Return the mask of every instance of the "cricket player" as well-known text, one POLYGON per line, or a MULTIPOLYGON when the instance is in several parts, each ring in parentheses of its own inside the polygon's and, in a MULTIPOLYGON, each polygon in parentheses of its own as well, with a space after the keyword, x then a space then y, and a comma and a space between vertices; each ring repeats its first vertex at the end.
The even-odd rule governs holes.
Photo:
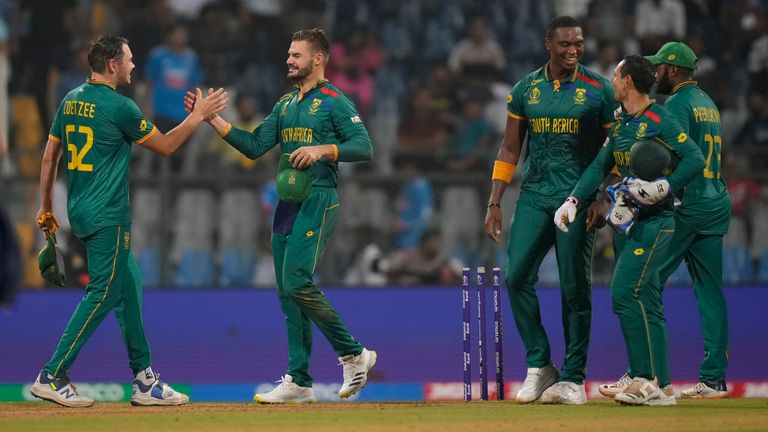
MULTIPOLYGON (((295 83, 295 90, 280 98, 271 112, 254 131, 245 131, 234 127, 217 115, 209 122, 225 141, 249 158, 256 159, 278 144, 283 153, 290 153, 289 160, 294 168, 307 170, 312 180, 311 194, 301 203, 291 203, 282 198, 276 208, 273 222, 272 245, 278 294, 286 320, 289 352, 287 371, 274 391, 254 395, 254 401, 261 403, 304 403, 316 401, 308 368, 312 346, 312 324, 316 324, 331 344, 343 367, 343 382, 338 395, 344 399, 358 392, 366 384, 368 372, 376 363, 377 353, 366 349, 354 339, 336 311, 314 282, 313 277, 327 241, 335 226, 339 210, 337 190, 339 162, 368 161, 372 156, 372 144, 367 130, 350 98, 325 79, 325 68, 329 59, 329 43, 322 29, 295 31, 287 54, 288 78, 295 83)), ((187 107, 193 107, 196 97, 188 92, 187 107)))
POLYGON ((643 57, 631 55, 624 58, 615 69, 612 83, 616 99, 623 107, 605 145, 581 177, 572 192, 555 214, 554 222, 561 231, 570 232, 568 225, 576 220, 577 211, 585 199, 595 192, 611 169, 616 165, 623 180, 622 194, 641 209, 633 227, 626 236, 615 236, 616 262, 611 283, 612 308, 618 316, 627 348, 631 383, 614 397, 618 402, 634 405, 675 405, 674 392, 670 386, 659 388, 658 378, 668 376, 668 339, 662 303, 660 273, 675 232, 675 224, 671 200, 671 190, 678 191, 690 183, 705 166, 704 159, 696 143, 691 140, 668 111, 648 96, 655 79, 653 65, 643 57), (630 172, 630 148, 639 140, 653 140, 665 146, 679 158, 679 163, 669 176, 650 181, 635 179, 630 172))
POLYGON ((142 288, 138 268, 130 251, 131 229, 128 176, 133 142, 158 154, 167 156, 175 152, 202 122, 227 106, 226 92, 220 89, 202 100, 178 127, 164 134, 145 118, 136 104, 116 91, 117 86, 131 84, 132 54, 126 39, 106 34, 98 37, 90 43, 88 57, 92 75, 85 83, 69 92, 60 104, 49 133, 41 168, 41 205, 37 215, 37 223, 44 232, 52 234, 59 225, 52 211, 53 187, 60 159, 64 151, 68 178, 68 214, 73 233, 86 244, 89 278, 85 293, 69 322, 51 359, 40 373, 31 389, 32 395, 69 407, 87 407, 93 405, 94 400, 80 395, 69 380, 68 373, 81 348, 110 311, 114 308, 129 355, 129 365, 135 376, 131 401, 132 405, 180 405, 188 402, 188 396, 175 391, 161 380, 151 366, 151 353, 142 322, 142 288))
MULTIPOLYGON (((706 158, 704 168, 686 188, 681 198, 681 204, 675 208, 675 232, 666 259, 660 268, 660 281, 663 285, 684 259, 692 278, 700 315, 704 344, 704 359, 700 366, 699 383, 681 392, 681 398, 702 399, 714 399, 728 397, 725 375, 728 360, 728 316, 723 290, 722 265, 723 236, 727 233, 731 215, 731 203, 726 184, 721 175, 720 166, 722 145, 720 115, 717 107, 709 96, 699 88, 693 76, 697 63, 697 55, 683 42, 668 42, 655 55, 646 57, 656 68, 657 91, 670 96, 664 106, 691 138, 695 141, 706 158)), ((614 383, 601 386, 598 391, 610 398, 628 386, 628 374, 614 383)), ((659 386, 670 385, 670 376, 659 375, 659 386)))
POLYGON ((517 83, 508 99, 508 116, 505 134, 494 165, 492 189, 485 220, 485 233, 498 243, 502 220, 500 203, 517 167, 526 134, 528 139, 520 196, 511 223, 505 272, 505 277, 517 329, 526 348, 527 376, 515 399, 522 404, 539 400, 549 403, 583 404, 587 402, 584 384, 591 319, 591 263, 595 232, 589 228, 603 222, 601 208, 587 205, 594 199, 594 193, 585 198, 585 205, 578 211, 572 232, 566 236, 551 225, 551 220, 558 207, 570 193, 580 176, 598 152, 614 119, 613 113, 617 106, 608 80, 578 63, 584 52, 584 40, 581 27, 575 19, 566 16, 554 18, 547 31, 545 45, 550 57, 549 62, 517 83), (566 347, 565 358, 560 375, 552 363, 549 342, 541 320, 538 300, 534 289, 542 260, 554 244, 556 250, 562 296, 563 323, 566 347))

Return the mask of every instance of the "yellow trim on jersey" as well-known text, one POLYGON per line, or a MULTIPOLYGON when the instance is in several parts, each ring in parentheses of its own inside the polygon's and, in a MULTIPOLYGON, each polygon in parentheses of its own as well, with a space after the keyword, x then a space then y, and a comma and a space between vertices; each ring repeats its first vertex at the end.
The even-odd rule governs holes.
POLYGON ((691 85, 696 85, 699 83, 698 82, 694 80, 690 80, 688 81, 684 81, 673 87, 671 94, 673 94, 679 90, 680 88, 691 85))
POLYGON ((621 175, 617 165, 614 165, 610 172, 610 174, 614 175, 618 177, 621 177, 621 175))
POLYGON ((110 83, 103 81, 88 79, 86 82, 90 84, 100 84, 105 85, 113 89, 114 90, 116 90, 117 86, 111 83, 110 83))
POLYGON ((526 120, 526 118, 513 113, 508 111, 508 116, 515 119, 520 120, 526 120))
POLYGON ((327 207, 324 211, 320 229, 317 238, 317 242, 316 249, 313 260, 313 265, 312 272, 314 275, 315 271, 316 265, 319 259, 320 248, 322 241, 322 234, 326 218, 327 211, 336 208, 341 204, 337 204, 327 207))
POLYGON ((331 144, 333 152, 333 155, 331 161, 334 162, 338 160, 339 155, 338 146, 335 144, 331 144))
POLYGON ((142 144, 146 141, 158 131, 157 127, 153 125, 153 129, 146 135, 140 139, 136 141, 135 140, 136 144, 142 144))
POLYGON ((639 118, 644 112, 646 110, 654 103, 656 102, 655 99, 650 99, 645 105, 641 107, 638 111, 633 117, 635 118, 639 118))
POLYGON ((112 273, 107 283, 103 296, 84 323, 69 349, 57 366, 53 375, 54 377, 58 376, 59 369, 67 357, 68 357, 90 321, 96 312, 100 307, 106 298, 115 274, 116 267, 116 263, 120 249, 121 226, 118 226, 117 242, 115 248, 116 249, 113 261, 112 273))
POLYGON ((220 137, 223 138, 230 132, 232 128, 232 124, 231 123, 227 123, 227 125, 222 133, 220 133, 220 137))
MULTIPOLYGON (((550 62, 547 62, 547 63, 544 68, 544 72, 545 78, 547 81, 560 81, 555 79, 551 76, 549 72, 550 62)), ((578 74, 580 66, 577 62, 577 66, 575 67, 573 72, 569 79, 565 80, 568 82, 575 82, 576 77, 578 74)), ((559 82, 558 83, 557 85, 559 89, 559 82)))
POLYGON ((61 143, 61 139, 50 134, 48 135, 48 139, 52 141, 57 143, 61 143))

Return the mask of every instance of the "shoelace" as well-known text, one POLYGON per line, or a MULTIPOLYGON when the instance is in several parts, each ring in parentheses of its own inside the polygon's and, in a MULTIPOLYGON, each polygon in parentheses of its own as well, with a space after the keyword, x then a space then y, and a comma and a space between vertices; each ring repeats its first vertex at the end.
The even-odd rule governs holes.
POLYGON ((624 374, 619 380, 611 385, 613 387, 626 387, 630 386, 633 381, 628 375, 629 374, 624 374))
POLYGON ((704 383, 700 382, 699 382, 691 389, 693 389, 695 393, 702 393, 706 391, 707 390, 707 386, 704 383))
POLYGON ((279 388, 287 388, 294 384, 295 383, 290 382, 287 380, 287 376, 280 376, 282 377, 278 380, 274 382, 280 384, 276 387, 279 388))

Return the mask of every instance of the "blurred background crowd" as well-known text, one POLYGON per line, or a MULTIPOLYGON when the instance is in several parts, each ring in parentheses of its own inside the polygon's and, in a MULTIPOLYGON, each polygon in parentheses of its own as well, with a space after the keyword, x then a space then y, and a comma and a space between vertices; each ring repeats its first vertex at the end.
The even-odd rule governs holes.
MULTIPOLYGON (((462 266, 502 265, 506 249, 485 238, 482 230, 492 165, 505 126, 507 97, 514 83, 549 59, 542 43, 547 23, 557 15, 572 15, 582 22, 587 44, 582 63, 608 77, 624 54, 653 54, 666 40, 685 40, 700 57, 696 78, 719 106, 723 125, 723 170, 733 201, 733 216, 724 254, 726 283, 768 282, 768 89, 768 0, 391 0, 386 2, 359 0, 0 0, 0 196, 2 260, 0 283, 7 287, 15 276, 22 288, 42 288, 35 256, 43 240, 32 220, 39 205, 39 163, 50 122, 61 98, 88 77, 87 42, 92 35, 107 32, 128 37, 134 56, 133 84, 119 90, 135 99, 160 130, 168 131, 185 117, 181 97, 194 86, 226 86, 232 96, 226 117, 240 127, 254 128, 291 84, 285 79, 287 50, 293 30, 317 26, 326 29, 332 43, 328 79, 354 99, 374 141, 374 161, 367 164, 340 165, 341 218, 319 270, 322 285, 457 285, 462 266)), ((209 127, 203 127, 176 155, 166 160, 136 148, 132 168, 133 249, 146 287, 274 287, 269 239, 278 149, 256 161, 247 160, 217 137, 209 127)), ((66 220, 66 170, 61 170, 55 196, 70 284, 87 284, 83 246, 69 235, 66 220)), ((602 229, 595 248, 594 282, 606 283, 612 267, 611 231, 602 229)), ((541 283, 558 283, 553 254, 541 265, 541 283)), ((518 180, 509 187, 502 208, 508 223, 519 188, 518 180)), ((690 284, 683 267, 671 283, 690 284)))

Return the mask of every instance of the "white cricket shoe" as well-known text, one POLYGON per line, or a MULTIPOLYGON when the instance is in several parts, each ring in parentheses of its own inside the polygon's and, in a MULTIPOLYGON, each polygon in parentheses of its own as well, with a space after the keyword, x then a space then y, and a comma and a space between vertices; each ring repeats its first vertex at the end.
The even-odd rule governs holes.
POLYGON ((253 400, 258 403, 265 404, 284 404, 307 403, 313 403, 317 401, 314 395, 313 387, 302 387, 294 383, 291 375, 283 375, 279 381, 279 385, 271 391, 267 393, 259 393, 255 394, 253 400))
POLYGON ((522 387, 518 392, 515 399, 519 403, 528 403, 533 402, 539 399, 544 391, 558 381, 559 375, 555 367, 551 364, 541 368, 527 368, 527 375, 522 387))
POLYGON ((74 384, 71 383, 68 377, 56 378, 48 378, 47 374, 43 369, 39 374, 31 389, 32 396, 53 402, 65 407, 75 408, 86 407, 90 407, 94 405, 94 399, 79 395, 74 384))
POLYGON ((343 367, 343 383, 338 394, 340 398, 348 398, 356 393, 365 386, 368 376, 368 372, 375 366, 377 359, 377 353, 374 351, 370 351, 364 348, 362 352, 358 356, 349 355, 339 358, 340 363, 343 367))
POLYGON ((621 404, 632 405, 641 405, 646 404, 649 400, 658 398, 662 392, 657 385, 656 380, 650 380, 640 377, 635 377, 630 385, 623 391, 617 394, 614 398, 615 401, 621 404))
POLYGON ((566 381, 560 381, 546 389, 542 394, 539 401, 546 404, 564 404, 579 405, 587 403, 587 397, 584 384, 578 384, 566 381))
POLYGON ((136 378, 133 382, 131 405, 136 406, 174 406, 183 405, 189 402, 189 396, 174 390, 170 385, 160 380, 160 375, 148 368, 146 374, 147 379, 155 379, 150 384, 146 384, 137 376, 146 372, 144 371, 138 373, 136 378))
POLYGON ((728 397, 728 393, 725 380, 714 380, 710 381, 700 382, 689 388, 682 391, 681 394, 681 398, 690 399, 720 399, 728 397))
POLYGON ((597 390, 604 396, 609 398, 613 398, 619 393, 625 390, 632 382, 632 378, 626 373, 615 382, 611 383, 601 384, 597 390))
POLYGON ((671 384, 665 387, 660 388, 660 392, 658 396, 654 398, 650 399, 644 403, 644 405, 655 406, 663 406, 676 405, 675 390, 671 384))

